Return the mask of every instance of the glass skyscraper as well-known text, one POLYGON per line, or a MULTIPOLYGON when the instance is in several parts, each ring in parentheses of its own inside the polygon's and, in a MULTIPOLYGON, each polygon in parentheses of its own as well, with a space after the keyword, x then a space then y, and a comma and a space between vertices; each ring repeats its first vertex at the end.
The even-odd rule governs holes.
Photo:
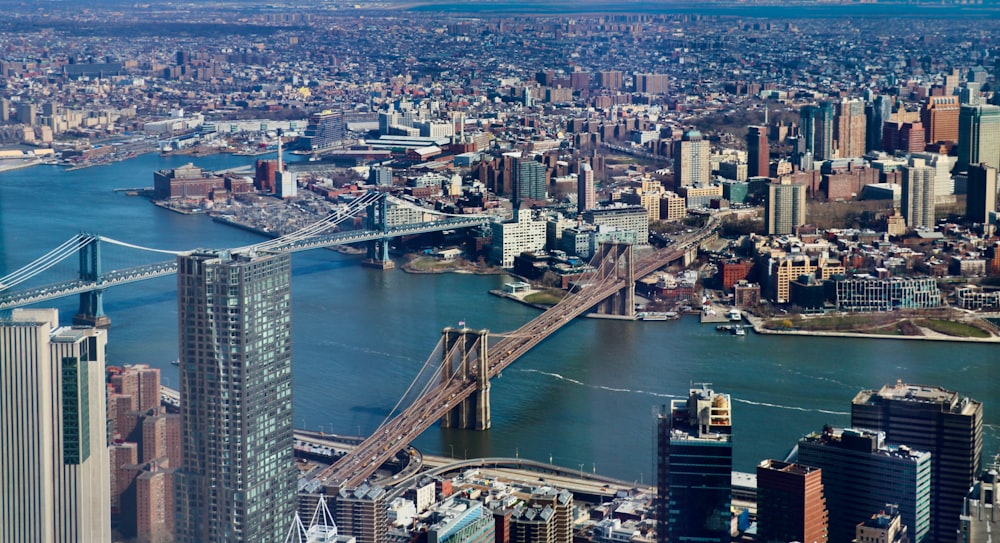
POLYGON ((658 416, 657 443, 657 542, 709 542, 730 543, 732 478, 731 401, 729 395, 715 393, 706 386, 691 389, 689 399, 671 401, 669 412, 665 410, 658 416))
POLYGON ((181 412, 183 435, 183 460, 177 483, 176 539, 180 542, 270 542, 283 540, 295 512, 296 480, 293 453, 291 346, 290 258, 287 253, 208 251, 178 257, 178 304, 181 412))

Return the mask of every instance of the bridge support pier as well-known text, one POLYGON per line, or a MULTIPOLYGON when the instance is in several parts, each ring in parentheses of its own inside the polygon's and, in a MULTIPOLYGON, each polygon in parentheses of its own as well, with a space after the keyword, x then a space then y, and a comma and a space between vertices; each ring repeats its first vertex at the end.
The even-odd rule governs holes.
MULTIPOLYGON (((78 313, 71 319, 74 325, 98 327, 108 327, 111 323, 110 318, 105 315, 103 308, 103 289, 81 293, 78 313)), ((102 274, 100 260, 101 256, 100 238, 94 237, 91 242, 79 249, 79 267, 81 280, 100 282, 102 274)))
POLYGON ((363 266, 377 269, 388 270, 394 268, 394 263, 389 257, 388 253, 389 243, 389 239, 381 239, 368 242, 367 253, 367 257, 362 263, 363 266))
MULTIPOLYGON (((362 266, 385 270, 394 268, 394 264, 389 257, 389 238, 382 238, 367 243, 367 258, 362 262, 362 266)), ((381 193, 377 199, 366 208, 365 225, 366 229, 379 232, 386 232, 386 220, 388 205, 388 201, 385 193, 381 193)))
POLYGON ((474 380, 476 384, 476 391, 453 407, 441 418, 441 427, 474 430, 487 430, 491 427, 490 388, 488 373, 488 357, 487 340, 488 330, 473 330, 465 327, 458 329, 449 327, 442 330, 444 351, 443 369, 441 377, 443 383, 448 381, 453 377, 467 381, 474 380))
POLYGON ((612 275, 617 279, 624 280, 624 286, 618 292, 602 301, 597 308, 598 314, 635 317, 635 297, 634 293, 635 279, 632 251, 632 245, 624 243, 601 243, 599 250, 600 259, 605 264, 601 266, 608 266, 612 268, 603 270, 605 276, 612 275))

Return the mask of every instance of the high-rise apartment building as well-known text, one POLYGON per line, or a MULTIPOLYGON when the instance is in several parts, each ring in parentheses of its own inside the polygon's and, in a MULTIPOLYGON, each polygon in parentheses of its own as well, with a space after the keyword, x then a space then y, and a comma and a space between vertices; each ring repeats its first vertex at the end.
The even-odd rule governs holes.
POLYGON ((959 115, 961 107, 957 96, 929 96, 921 111, 921 121, 925 130, 926 143, 953 142, 958 142, 959 115))
POLYGON ((110 468, 106 434, 106 412, 104 387, 106 332, 97 328, 61 327, 58 323, 58 311, 52 310, 15 310, 8 320, 0 322, 0 425, 0 541, 26 541, 48 543, 111 540, 110 516, 111 498, 110 468))
POLYGON ((311 115, 308 120, 308 124, 302 137, 303 147, 308 150, 317 150, 331 147, 343 141, 345 136, 343 112, 326 110, 311 115))
POLYGON ((767 137, 767 128, 762 126, 750 126, 746 138, 747 146, 748 168, 747 175, 750 177, 767 177, 769 174, 769 149, 767 137))
POLYGON ((589 164, 581 163, 577 181, 578 212, 582 213, 587 210, 592 209, 596 206, 596 191, 594 173, 593 169, 589 164))
POLYGON ((515 182, 515 192, 516 204, 526 200, 545 200, 547 193, 546 191, 547 185, 546 179, 547 175, 546 165, 531 158, 522 158, 517 161, 517 176, 515 182))
POLYGON ((37 125, 37 108, 36 104, 27 102, 22 102, 17 104, 16 109, 16 115, 18 122, 31 126, 37 125))
POLYGON ((603 71, 598 73, 599 85, 602 88, 610 90, 621 90, 623 87, 623 72, 615 70, 611 70, 609 71, 603 71))
POLYGON ((877 390, 866 390, 858 393, 852 401, 851 422, 852 426, 884 432, 888 442, 930 452, 934 458, 931 480, 933 490, 931 542, 954 542, 964 499, 979 471, 982 443, 983 403, 936 386, 911 385, 898 382, 877 390))
POLYGON ((675 141, 673 145, 673 151, 675 183, 676 187, 706 184, 710 182, 710 155, 711 149, 709 140, 703 138, 699 131, 692 130, 685 133, 679 141, 675 141))
POLYGON ((849 100, 845 99, 835 105, 834 138, 836 142, 837 153, 840 158, 849 158, 861 156, 865 153, 865 140, 866 120, 863 100, 849 100))
POLYGON ((995 168, 1000 168, 1000 106, 990 105, 961 106, 958 124, 958 160, 956 166, 957 171, 964 171, 969 165, 984 163, 995 168))
POLYGON ((635 74, 635 81, 636 91, 640 93, 653 94, 664 94, 668 92, 669 84, 669 76, 665 74, 635 74))
POLYGON ((967 182, 966 220, 978 223, 984 223, 988 220, 989 212, 996 210, 997 188, 997 168, 983 164, 969 165, 967 182))
POLYGON ((822 471, 815 467, 766 459, 757 466, 757 495, 758 541, 762 543, 785 543, 792 541, 815 543, 825 543, 828 539, 828 517, 822 479, 822 471))
POLYGON ((542 220, 535 220, 530 209, 517 209, 513 220, 507 221, 490 223, 493 234, 491 256, 494 263, 505 268, 510 268, 514 266, 514 258, 526 251, 534 251, 544 248, 547 240, 546 235, 546 222, 542 220))
POLYGON ((907 226, 911 228, 933 228, 935 217, 935 169, 927 166, 923 159, 911 158, 907 166, 901 167, 902 177, 901 211, 906 221, 907 226))
POLYGON ((806 151, 811 152, 815 160, 828 160, 834 157, 834 105, 828 101, 816 106, 806 105, 800 111, 800 132, 805 141, 806 151))
POLYGON ((798 442, 798 463, 821 468, 824 492, 829 513, 829 542, 845 542, 853 540, 856 526, 884 508, 886 503, 898 505, 903 524, 907 526, 912 543, 928 543, 931 520, 931 453, 903 446, 888 447, 883 433, 864 429, 837 429, 826 427, 822 432, 810 434, 798 442))
POLYGON ((290 259, 287 253, 203 251, 177 257, 181 415, 183 435, 182 469, 177 473, 177 541, 193 543, 236 542, 270 542, 283 540, 296 510, 296 473, 292 452, 292 429, 290 259))
POLYGON ((884 95, 878 95, 866 109, 866 151, 883 150, 882 135, 883 125, 891 117, 891 97, 884 95))
POLYGON ((386 490, 379 486, 371 487, 367 485, 363 485, 355 489, 341 489, 336 501, 335 516, 335 521, 341 535, 354 536, 357 543, 383 543, 387 542, 388 530, 386 508, 386 490))
POLYGON ((783 178, 777 183, 768 184, 765 202, 765 231, 770 235, 792 234, 797 226, 805 225, 806 195, 806 186, 802 184, 792 184, 789 179, 783 178))
POLYGON ((662 543, 709 542, 729 543, 732 493, 732 424, 731 401, 729 395, 717 393, 703 385, 699 388, 692 388, 687 400, 671 400, 670 408, 657 415, 657 540, 662 543))

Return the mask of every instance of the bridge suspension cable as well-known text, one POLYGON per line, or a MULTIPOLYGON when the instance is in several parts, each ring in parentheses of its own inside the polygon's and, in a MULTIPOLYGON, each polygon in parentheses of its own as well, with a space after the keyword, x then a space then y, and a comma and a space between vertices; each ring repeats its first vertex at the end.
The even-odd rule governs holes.
POLYGON ((137 245, 103 236, 96 236, 100 240, 109 243, 128 248, 157 253, 174 255, 176 256, 190 254, 191 250, 178 251, 172 250, 158 249, 137 245))
MULTIPOLYGON (((411 383, 392 409, 377 429, 381 429, 393 418, 400 406, 404 402, 415 385, 422 380, 420 375, 429 367, 435 367, 434 372, 424 380, 424 386, 407 409, 418 403, 422 399, 428 397, 439 390, 449 387, 459 376, 459 372, 452 373, 446 382, 440 382, 440 377, 446 365, 460 352, 461 347, 457 342, 449 352, 442 355, 444 347, 444 341, 442 337, 416 377, 411 383), (439 360, 443 363, 437 364, 439 360)), ((471 351, 469 363, 478 361, 478 351, 471 351)))
POLYGON ((0 292, 22 283, 46 271, 67 258, 76 255, 81 248, 93 242, 97 238, 88 234, 76 234, 52 250, 23 267, 0 279, 0 292))
POLYGON ((415 385, 422 380, 421 377, 428 368, 433 367, 437 368, 427 380, 424 387, 417 396, 418 399, 423 396, 432 385, 434 381, 440 374, 443 365, 436 365, 434 361, 438 360, 443 349, 444 342, 442 338, 437 344, 435 348, 425 362, 415 378, 411 382, 400 398, 377 428, 382 428, 396 413, 400 406, 408 396, 415 385))
POLYGON ((350 203, 343 209, 337 211, 318 221, 298 230, 267 241, 234 249, 234 251, 245 250, 271 250, 304 239, 318 235, 337 226, 348 219, 352 218, 370 204, 375 202, 378 197, 377 193, 370 192, 350 203))

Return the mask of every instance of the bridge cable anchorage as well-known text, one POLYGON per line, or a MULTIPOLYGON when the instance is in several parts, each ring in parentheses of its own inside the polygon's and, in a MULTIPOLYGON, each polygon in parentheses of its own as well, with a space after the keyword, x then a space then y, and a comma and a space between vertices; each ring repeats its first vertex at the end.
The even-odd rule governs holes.
POLYGON ((77 255, 80 249, 94 242, 97 237, 87 234, 77 234, 67 240, 41 257, 0 279, 0 291, 5 290, 18 285, 44 272, 68 258, 77 255))
POLYGON ((160 249, 151 248, 117 240, 103 236, 96 236, 101 241, 129 248, 163 254, 168 254, 177 256, 190 254, 191 250, 184 250, 180 251, 160 249))
POLYGON ((259 250, 280 250, 281 246, 286 246, 307 238, 313 237, 334 228, 346 220, 351 219, 370 204, 377 200, 379 194, 370 192, 348 204, 345 208, 340 209, 318 221, 293 232, 286 234, 274 239, 242 247, 234 248, 233 251, 259 250))
POLYGON ((271 240, 233 249, 234 251, 255 250, 279 250, 282 245, 289 245, 301 240, 315 236, 338 225, 356 214, 375 199, 367 194, 347 205, 345 209, 340 209, 318 221, 295 231, 271 240))
POLYGON ((387 194, 387 200, 401 206, 407 207, 425 212, 426 213, 438 216, 464 218, 468 218, 472 219, 479 218, 485 219, 494 218, 490 215, 486 214, 452 214, 426 208, 405 200, 387 194))

